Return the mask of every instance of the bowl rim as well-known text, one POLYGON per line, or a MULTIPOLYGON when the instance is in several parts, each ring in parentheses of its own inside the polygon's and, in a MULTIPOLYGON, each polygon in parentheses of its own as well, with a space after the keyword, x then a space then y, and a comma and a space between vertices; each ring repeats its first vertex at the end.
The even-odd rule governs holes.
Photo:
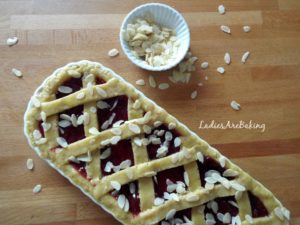
POLYGON ((165 71, 170 69, 178 65, 184 58, 189 49, 190 45, 190 31, 187 23, 182 14, 177 11, 177 10, 168 5, 160 3, 147 3, 138 6, 131 10, 126 16, 123 20, 123 21, 120 28, 119 39, 120 39, 121 47, 124 53, 131 62, 137 66, 143 69, 151 71, 165 71), (140 63, 136 57, 132 55, 129 54, 125 47, 127 45, 129 49, 130 48, 126 42, 123 38, 123 33, 122 35, 126 22, 127 24, 129 19, 132 15, 132 14, 145 8, 149 6, 155 6, 162 7, 166 9, 171 11, 179 16, 179 18, 183 23, 187 30, 187 46, 182 53, 182 55, 176 59, 173 63, 162 66, 157 67, 151 66, 145 63, 140 63))

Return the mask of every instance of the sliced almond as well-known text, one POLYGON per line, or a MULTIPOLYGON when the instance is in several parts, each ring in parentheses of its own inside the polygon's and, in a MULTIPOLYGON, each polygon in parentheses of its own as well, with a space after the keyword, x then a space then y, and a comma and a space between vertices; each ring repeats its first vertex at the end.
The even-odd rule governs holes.
POLYGON ((218 11, 221 15, 225 14, 225 9, 224 5, 219 5, 218 7, 218 11))
POLYGON ((15 68, 13 68, 11 72, 13 72, 11 73, 17 77, 21 78, 23 75, 21 71, 15 68))
POLYGON ((140 86, 144 86, 145 85, 145 81, 142 79, 140 79, 136 81, 136 84, 140 86))
POLYGON ((158 87, 160 90, 164 90, 169 88, 169 84, 167 83, 160 83, 158 87))
POLYGON ((150 87, 155 88, 156 88, 157 85, 155 80, 153 76, 151 74, 149 77, 149 83, 150 87))
POLYGON ((230 105, 233 109, 237 111, 240 110, 241 107, 239 103, 233 100, 234 101, 231 101, 230 105))
POLYGON ((222 32, 223 31, 225 33, 230 34, 231 32, 230 28, 228 27, 230 26, 223 25, 222 24, 220 28, 222 32))
POLYGON ((227 65, 229 65, 231 62, 231 58, 229 53, 227 51, 224 56, 224 60, 227 65))
POLYGON ((12 38, 8 38, 6 42, 7 45, 10 46, 16 45, 18 42, 18 38, 16 37, 10 37, 12 38))
POLYGON ((114 57, 118 55, 119 53, 119 52, 116 48, 112 48, 114 49, 109 50, 108 55, 110 57, 114 57))
POLYGON ((34 190, 32 190, 34 194, 36 194, 40 192, 41 192, 42 188, 43 187, 39 184, 38 184, 32 189, 34 190))
POLYGON ((191 99, 195 99, 196 98, 198 94, 197 90, 195 90, 191 93, 191 97, 190 95, 191 99))
POLYGON ((250 52, 248 51, 246 52, 242 55, 241 62, 245 64, 250 54, 250 52))
POLYGON ((246 34, 247 33, 251 31, 251 27, 249 26, 243 26, 243 30, 246 34))
POLYGON ((34 166, 34 164, 33 159, 29 158, 28 157, 26 164, 27 169, 29 170, 33 170, 34 166))

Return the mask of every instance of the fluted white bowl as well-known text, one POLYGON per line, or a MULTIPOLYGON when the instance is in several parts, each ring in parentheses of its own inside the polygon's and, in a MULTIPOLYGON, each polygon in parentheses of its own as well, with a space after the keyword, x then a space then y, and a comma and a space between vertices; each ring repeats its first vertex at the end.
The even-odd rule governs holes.
POLYGON ((120 40, 121 46, 125 54, 129 59, 132 62, 136 65, 144 69, 152 71, 162 71, 170 69, 178 64, 185 56, 189 48, 190 44, 190 34, 188 26, 185 20, 181 14, 177 11, 171 7, 167 5, 158 3, 150 3, 141 5, 131 11, 125 18, 121 26, 120 35, 120 40), (143 18, 149 12, 153 17, 154 21, 159 25, 173 29, 176 33, 176 36, 180 43, 179 50, 175 60, 172 63, 157 67, 152 66, 144 62, 141 58, 137 57, 133 54, 128 42, 124 39, 123 34, 123 30, 126 30, 127 24, 132 23, 134 19, 138 17, 143 18))

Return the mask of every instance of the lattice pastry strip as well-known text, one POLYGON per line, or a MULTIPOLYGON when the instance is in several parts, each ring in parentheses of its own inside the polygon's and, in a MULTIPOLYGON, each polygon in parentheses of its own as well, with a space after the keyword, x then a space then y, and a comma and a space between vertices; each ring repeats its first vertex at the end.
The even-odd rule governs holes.
POLYGON ((32 97, 25 115, 25 133, 31 145, 37 153, 94 201, 105 209, 124 224, 154 224, 159 223, 163 225, 180 224, 190 225, 239 224, 255 224, 278 225, 287 224, 290 215, 288 210, 281 205, 271 192, 226 158, 173 117, 112 71, 97 63, 86 61, 80 61, 56 70, 42 85, 32 97))

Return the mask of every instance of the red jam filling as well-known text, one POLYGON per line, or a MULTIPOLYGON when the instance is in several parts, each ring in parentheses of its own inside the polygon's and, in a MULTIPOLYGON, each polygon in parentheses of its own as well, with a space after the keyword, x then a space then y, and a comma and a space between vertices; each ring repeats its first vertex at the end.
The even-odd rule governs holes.
POLYGON ((43 121, 38 121, 38 129, 40 132, 43 138, 44 137, 45 137, 44 129, 43 129, 42 125, 43 121))
MULTIPOLYGON (((182 220, 182 223, 179 224, 184 224, 188 222, 191 221, 191 210, 192 212, 191 208, 187 208, 189 209, 180 210, 182 211, 177 211, 173 218, 175 219, 179 219, 182 220), (187 218, 189 221, 186 221, 187 218)), ((162 225, 162 222, 166 220, 164 220, 162 221, 158 224, 162 225)))
MULTIPOLYGON (((174 139, 177 137, 182 136, 175 130, 169 130, 166 125, 162 125, 158 127, 152 130, 152 131, 150 134, 146 135, 146 138, 149 138, 149 136, 153 135, 154 131, 157 130, 163 130, 171 132, 173 137, 168 146, 168 152, 166 155, 166 156, 179 152, 180 148, 181 147, 176 147, 175 149, 174 143, 174 139)), ((158 159, 157 158, 156 156, 158 148, 162 145, 160 144, 154 144, 150 143, 152 144, 147 145, 148 156, 150 160, 158 159)), ((161 143, 165 143, 165 134, 161 136, 157 136, 161 139, 161 143)))
MULTIPOLYGON (((79 125, 76 127, 75 127, 71 125, 69 126, 64 128, 60 127, 59 130, 59 136, 64 138, 67 142, 69 144, 85 138, 84 127, 83 125, 79 125)), ((83 109, 83 105, 79 105, 79 106, 72 108, 61 113, 58 115, 60 116, 62 114, 66 114, 70 116, 74 113, 77 118, 81 115, 82 115, 83 109)), ((59 116, 59 122, 60 121, 62 120, 59 116)))
POLYGON ((62 93, 58 91, 56 93, 56 99, 58 99, 66 96, 71 94, 72 93, 73 93, 80 90, 83 86, 82 85, 82 79, 80 78, 71 78, 69 79, 62 84, 61 86, 66 86, 72 88, 72 92, 70 93, 62 93))
POLYGON ((178 181, 180 181, 184 183, 184 168, 185 167, 182 166, 178 167, 162 171, 157 173, 156 178, 154 176, 153 179, 155 195, 157 197, 163 198, 164 196, 164 192, 167 192, 167 180, 169 180, 175 183, 178 181))
MULTIPOLYGON (((114 173, 114 172, 113 168, 110 172, 105 171, 105 167, 108 162, 110 162, 115 166, 116 166, 120 165, 123 161, 127 160, 131 160, 131 166, 134 165, 134 159, 132 150, 131 141, 129 140, 123 140, 119 142, 118 143, 118 144, 107 147, 111 149, 111 153, 109 157, 101 160, 101 171, 104 177, 105 176, 110 175, 114 173)), ((129 210, 133 215, 137 215, 140 211, 140 202, 138 190, 138 182, 134 182, 135 188, 135 190, 132 194, 130 191, 130 184, 123 185, 118 193, 114 194, 113 193, 112 191, 112 195, 117 199, 119 195, 124 194, 128 200, 129 202, 129 210)), ((102 153, 108 149, 106 148, 101 150, 101 154, 102 153)))
POLYGON ((129 211, 135 216, 139 214, 141 210, 140 209, 140 200, 138 190, 138 182, 136 181, 131 184, 127 184, 122 186, 119 192, 115 195, 113 196, 117 199, 119 195, 123 194, 124 195, 125 195, 129 202, 129 211), (134 191, 131 192, 130 187, 130 185, 134 185, 134 191))
POLYGON ((84 162, 77 163, 70 161, 69 160, 70 165, 72 165, 75 170, 77 170, 80 175, 85 178, 88 179, 86 170, 85 166, 86 168, 86 163, 84 162))
POLYGON ((249 191, 248 194, 252 211, 252 217, 255 218, 260 217, 264 217, 269 215, 268 211, 261 200, 257 197, 254 195, 249 191))
POLYGON ((237 207, 233 204, 236 203, 235 198, 232 196, 228 196, 230 197, 226 197, 218 198, 214 199, 218 206, 218 209, 216 214, 213 210, 212 207, 207 206, 210 204, 205 204, 204 215, 208 214, 208 213, 213 215, 216 222, 215 225, 218 225, 231 224, 231 220, 229 223, 224 223, 220 221, 217 217, 217 214, 218 213, 222 213, 223 215, 227 213, 228 213, 232 216, 230 217, 237 216, 239 211, 237 207))
POLYGON ((113 123, 114 123, 120 120, 127 121, 128 119, 128 108, 127 110, 128 104, 128 97, 124 95, 120 96, 103 100, 103 101, 107 103, 110 107, 105 109, 101 109, 97 108, 97 112, 98 120, 99 130, 104 130, 112 127, 113 123), (103 129, 101 128, 104 123, 111 118, 111 117, 115 112, 115 115, 112 120, 108 127, 103 129))
MULTIPOLYGON (((200 174, 201 181, 201 185, 204 187, 206 182, 205 179, 205 173, 210 170, 214 170, 219 172, 222 176, 222 174, 226 169, 221 167, 221 166, 217 161, 212 158, 208 156, 206 156, 204 157, 204 161, 205 162, 201 163, 198 161, 197 160, 198 167, 200 174)), ((233 178, 228 178, 228 180, 231 180, 233 178)))

